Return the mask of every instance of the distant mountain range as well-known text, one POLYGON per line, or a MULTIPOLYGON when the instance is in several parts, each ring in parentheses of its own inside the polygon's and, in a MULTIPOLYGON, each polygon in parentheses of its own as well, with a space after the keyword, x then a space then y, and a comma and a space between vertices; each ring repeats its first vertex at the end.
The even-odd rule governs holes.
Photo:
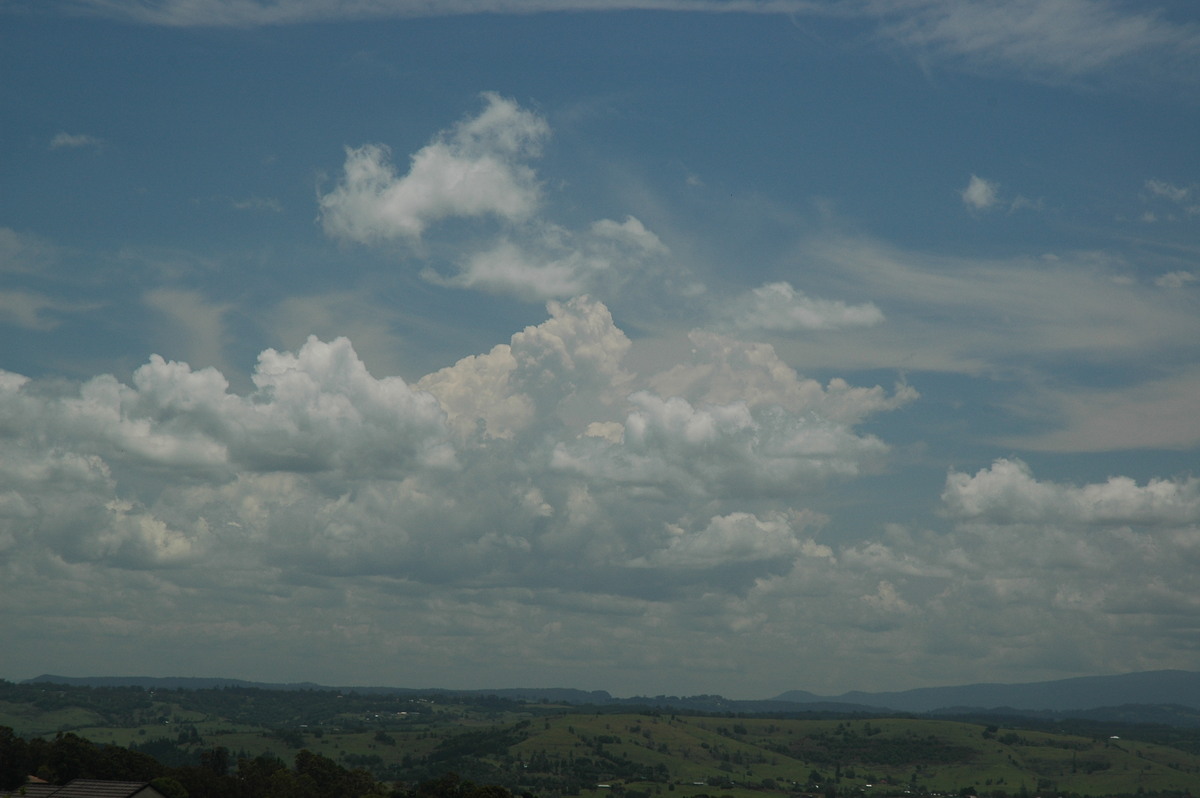
POLYGON ((1052 681, 1017 684, 986 683, 952 687, 921 688, 897 692, 849 692, 833 697, 823 697, 799 690, 782 693, 775 700, 799 703, 826 702, 881 707, 904 712, 927 713, 956 707, 983 708, 1002 708, 1056 712, 1091 709, 1127 704, 1173 704, 1200 709, 1200 672, 1162 670, 1109 676, 1082 677, 1052 681))
POLYGON ((1200 672, 1165 670, 1018 684, 986 683, 960 686, 921 688, 896 692, 848 692, 832 697, 795 689, 768 700, 735 700, 716 695, 615 698, 607 692, 563 688, 511 688, 487 690, 460 690, 383 687, 338 687, 307 683, 264 683, 234 679, 171 677, 67 677, 47 674, 26 681, 97 687, 136 686, 151 689, 205 689, 237 687, 279 690, 337 690, 361 693, 487 695, 516 700, 583 705, 637 705, 700 711, 757 714, 782 713, 826 713, 972 715, 1012 715, 1052 719, 1062 717, 1200 727, 1200 672))

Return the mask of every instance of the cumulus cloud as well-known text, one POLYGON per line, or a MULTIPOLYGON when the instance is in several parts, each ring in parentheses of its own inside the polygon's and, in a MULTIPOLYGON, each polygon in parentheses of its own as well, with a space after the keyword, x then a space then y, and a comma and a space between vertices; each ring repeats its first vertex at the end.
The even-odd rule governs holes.
MULTIPOLYGON (((328 575, 376 574, 430 582, 510 582, 572 580, 584 569, 699 568, 734 562, 777 566, 791 557, 828 555, 800 533, 817 517, 801 506, 782 512, 777 504, 824 483, 878 467, 888 452, 882 440, 855 432, 850 421, 889 404, 873 389, 809 386, 807 400, 701 402, 656 393, 650 382, 622 365, 631 343, 599 301, 578 298, 549 305, 550 319, 514 334, 510 343, 462 360, 415 383, 371 376, 347 339, 309 340, 297 352, 263 351, 251 378, 253 389, 244 395, 232 392, 223 373, 153 356, 126 384, 104 374, 71 389, 6 373, 0 381, 0 440, 8 473, 0 506, 6 540, 48 548, 67 560, 133 567, 250 557, 285 570, 328 575), (664 530, 693 529, 683 540, 664 530)), ((686 387, 699 394, 720 392, 717 381, 735 381, 738 367, 727 363, 720 378, 692 375, 686 387)), ((800 381, 794 374, 777 378, 794 389, 800 381)))
POLYGON ((1200 481, 1193 477, 1151 479, 1141 484, 1120 476, 1099 483, 1076 485, 1039 480, 1025 462, 1002 458, 973 474, 952 470, 946 478, 942 507, 951 527, 941 533, 892 525, 877 538, 833 548, 831 557, 819 562, 797 558, 791 571, 763 576, 745 596, 722 605, 720 612, 728 623, 740 618, 755 624, 763 636, 803 635, 809 646, 841 646, 843 650, 884 650, 952 673, 979 659, 1029 673, 1095 669, 1097 661, 1116 671, 1145 669, 1156 662, 1188 663, 1190 645, 1184 642, 1199 610, 1190 582, 1200 551, 1200 481), (1074 653, 1068 662, 1048 655, 1056 643, 1074 653))
POLYGON ((417 464, 447 466, 453 461, 445 442, 443 413, 431 396, 414 392, 399 378, 373 379, 344 338, 327 344, 312 338, 297 354, 265 350, 252 377, 256 391, 247 397, 230 394, 225 376, 213 368, 194 370, 184 362, 167 361, 156 355, 134 372, 131 386, 106 374, 82 384, 75 395, 41 396, 28 381, 11 374, 5 384, 5 419, 14 430, 27 423, 30 431, 59 447, 80 448, 107 467, 200 469, 226 477, 241 470, 314 472, 327 470, 400 469, 417 464))
POLYGON ((793 415, 776 407, 753 410, 743 403, 696 406, 679 397, 664 398, 640 391, 629 398, 634 409, 627 416, 619 444, 592 436, 558 446, 553 462, 556 467, 587 478, 591 484, 628 485, 646 497, 689 495, 694 497, 783 496, 833 476, 852 477, 879 464, 889 449, 878 437, 857 435, 842 425, 793 415))
POLYGON ((622 221, 601 219, 580 230, 572 230, 539 217, 541 187, 528 161, 536 156, 551 130, 543 118, 494 93, 484 94, 486 108, 476 117, 467 118, 413 155, 409 173, 399 177, 391 165, 389 150, 380 144, 349 150, 340 184, 320 199, 322 223, 329 236, 370 244, 398 238, 417 245, 431 224, 452 217, 495 217, 505 223, 500 232, 457 233, 448 258, 453 267, 449 274, 428 266, 421 271, 422 278, 437 285, 508 295, 536 302, 588 294, 609 298, 636 284, 648 295, 659 292, 669 272, 685 272, 667 261, 669 250, 659 237, 631 214, 622 221))
POLYGON ((572 230, 537 215, 542 189, 528 161, 537 156, 551 129, 542 117, 494 93, 485 93, 486 108, 476 117, 467 118, 412 156, 409 173, 399 177, 392 166, 388 149, 378 144, 349 150, 339 186, 320 198, 321 218, 327 235, 368 244, 399 238, 416 245, 433 222, 454 217, 494 217, 506 223, 498 233, 456 234, 452 249, 450 274, 428 266, 421 271, 422 278, 438 285, 507 295, 538 302, 587 294, 612 297, 634 283, 652 287, 668 269, 668 247, 637 218, 629 214, 622 222, 603 218, 580 230, 572 230))
POLYGON ((989 210, 998 203, 998 184, 972 174, 968 183, 961 193, 962 200, 967 207, 974 210, 989 210))
POLYGON ((669 543, 649 556, 636 560, 633 564, 707 568, 740 562, 795 558, 799 556, 832 559, 832 549, 800 535, 805 523, 820 519, 806 518, 800 513, 793 519, 782 513, 770 513, 764 519, 749 513, 740 512, 711 518, 704 528, 692 532, 674 524, 668 527, 669 543))
POLYGON ((952 547, 962 568, 978 573, 978 586, 954 590, 954 595, 983 614, 990 610, 997 616, 984 622, 995 629, 1006 616, 1010 622, 1023 614, 1073 637, 1086 637, 1088 629, 1107 629, 1104 639, 1085 644, 1104 648, 1102 657, 1129 662, 1129 655, 1115 649, 1114 632, 1146 648, 1142 652, 1162 656, 1183 607, 1189 615, 1197 609, 1189 581, 1199 553, 1196 533, 1200 528, 1200 482, 1194 477, 1152 479, 1142 484, 1121 476, 1099 483, 1075 485, 1038 481, 1024 462, 1000 459, 973 475, 951 471, 943 495, 946 511, 957 523, 952 547), (1073 618, 1083 628, 1068 629, 1073 618))
POLYGON ((942 498, 947 512, 956 519, 1004 524, 1027 523, 1085 525, 1099 524, 1110 525, 1166 526, 1200 522, 1200 479, 1169 480, 1155 479, 1140 486, 1127 477, 1114 477, 1105 482, 1078 487, 1038 482, 1027 465, 1019 460, 1001 459, 972 476, 961 472, 950 472, 942 498))
POLYGON ((781 407, 795 414, 815 413, 822 417, 847 424, 854 424, 871 415, 896 409, 918 398, 918 393, 908 384, 898 384, 891 396, 881 387, 852 387, 842 378, 834 378, 825 386, 810 378, 804 378, 780 358, 773 346, 760 342, 748 342, 706 330, 695 330, 688 334, 693 347, 690 359, 655 374, 649 378, 650 385, 661 395, 682 397, 699 404, 726 404, 742 401, 750 408, 781 407))
POLYGON ((468 357, 417 382, 417 388, 435 395, 447 412, 452 426, 465 436, 477 431, 491 438, 510 438, 528 429, 536 421, 543 425, 557 418, 559 410, 572 400, 577 406, 585 402, 614 403, 623 396, 631 378, 621 364, 632 343, 614 324, 606 306, 581 296, 565 304, 549 303, 550 320, 515 334, 508 345, 497 345, 487 354, 468 357))
POLYGON ((837 329, 848 327, 874 326, 884 320, 883 314, 875 304, 870 302, 857 305, 850 305, 842 301, 815 298, 795 289, 789 282, 783 281, 764 285, 754 289, 736 304, 732 313, 734 324, 743 329, 779 332, 837 329))
POLYGON ((320 198, 321 220, 327 235, 364 243, 400 238, 417 241, 429 225, 445 218, 493 216, 512 221, 528 218, 538 206, 540 190, 533 170, 524 161, 537 156, 550 130, 543 118, 494 93, 483 94, 485 107, 479 115, 465 119, 413 155, 407 174, 397 176, 387 147, 373 144, 347 149, 343 173, 337 187, 320 198))

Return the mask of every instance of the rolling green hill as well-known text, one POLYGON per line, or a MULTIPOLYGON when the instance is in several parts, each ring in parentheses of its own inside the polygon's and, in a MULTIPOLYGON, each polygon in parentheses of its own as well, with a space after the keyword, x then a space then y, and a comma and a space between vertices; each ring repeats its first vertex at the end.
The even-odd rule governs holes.
POLYGON ((982 796, 1200 794, 1200 757, 1194 730, 1078 722, 1065 729, 922 717, 716 715, 604 706, 584 707, 481 696, 356 694, 325 690, 267 690, 248 688, 149 690, 139 687, 89 687, 0 683, 0 724, 27 738, 69 731, 96 743, 132 748, 172 765, 197 764, 221 749, 233 761, 264 756, 290 761, 303 748, 352 768, 364 768, 382 780, 418 783, 452 771, 467 779, 540 796, 621 794, 626 798, 718 796, 837 795, 977 794, 982 796))

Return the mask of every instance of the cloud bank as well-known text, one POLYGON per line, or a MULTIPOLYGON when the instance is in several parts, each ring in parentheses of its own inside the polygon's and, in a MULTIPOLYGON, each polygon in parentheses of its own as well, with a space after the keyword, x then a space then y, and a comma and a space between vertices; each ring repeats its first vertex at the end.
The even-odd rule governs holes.
MULTIPOLYGON (((624 364, 634 345, 599 301, 578 298, 549 305, 549 319, 414 383, 369 374, 348 340, 310 340, 296 352, 263 351, 246 394, 233 393, 222 373, 153 357, 125 384, 105 374, 73 386, 0 374, 0 570, 8 580, 32 574, 54 591, 69 583, 90 596, 86 611, 72 588, 50 603, 14 596, 21 623, 49 623, 49 650, 71 635, 103 650, 122 638, 121 630, 88 628, 94 616, 138 618, 138 633, 165 644, 181 629, 216 657, 265 645, 287 627, 288 645, 338 645, 367 657, 367 650, 461 664, 441 674, 452 683, 499 650, 544 674, 579 682, 598 656, 615 672, 684 667, 699 680, 744 667, 780 662, 780 641, 795 639, 794 659, 831 684, 847 674, 824 673, 806 651, 886 649, 939 661, 948 674, 980 659, 1035 674, 1072 666, 1045 658, 1050 649, 1119 669, 1182 661, 1200 524, 1200 483, 1193 477, 1136 483, 1124 477, 1082 487, 1039 481, 1026 464, 1005 458, 974 474, 950 471, 940 501, 950 528, 941 533, 896 525, 854 543, 821 540, 829 518, 812 505, 821 488, 885 469, 890 447, 856 425, 915 400, 915 391, 807 380, 781 361, 770 346, 697 330, 692 360, 653 374, 636 374, 624 364), (602 639, 618 617, 624 641, 617 651, 599 652, 587 639, 602 639), (694 658, 688 652, 717 633, 735 644, 694 658), (185 608, 228 606, 228 620, 216 625, 185 608), (133 609, 128 601, 153 589, 162 602, 133 609)), ((791 678, 767 664, 762 683, 791 678)))

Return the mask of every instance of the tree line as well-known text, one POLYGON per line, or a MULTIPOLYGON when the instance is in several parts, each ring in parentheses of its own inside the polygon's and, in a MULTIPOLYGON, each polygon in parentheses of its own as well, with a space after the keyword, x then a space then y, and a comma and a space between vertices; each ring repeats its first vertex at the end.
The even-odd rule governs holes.
POLYGON ((291 766, 270 756, 234 759, 226 748, 218 747, 202 753, 199 765, 167 766, 145 753, 113 745, 99 745, 72 733, 59 733, 52 739, 24 739, 8 727, 0 726, 0 793, 17 792, 31 774, 57 785, 79 778, 109 780, 150 782, 167 798, 514 798, 508 790, 494 785, 479 785, 451 773, 407 787, 389 785, 378 781, 363 769, 348 769, 329 758, 305 749, 297 753, 291 766))

